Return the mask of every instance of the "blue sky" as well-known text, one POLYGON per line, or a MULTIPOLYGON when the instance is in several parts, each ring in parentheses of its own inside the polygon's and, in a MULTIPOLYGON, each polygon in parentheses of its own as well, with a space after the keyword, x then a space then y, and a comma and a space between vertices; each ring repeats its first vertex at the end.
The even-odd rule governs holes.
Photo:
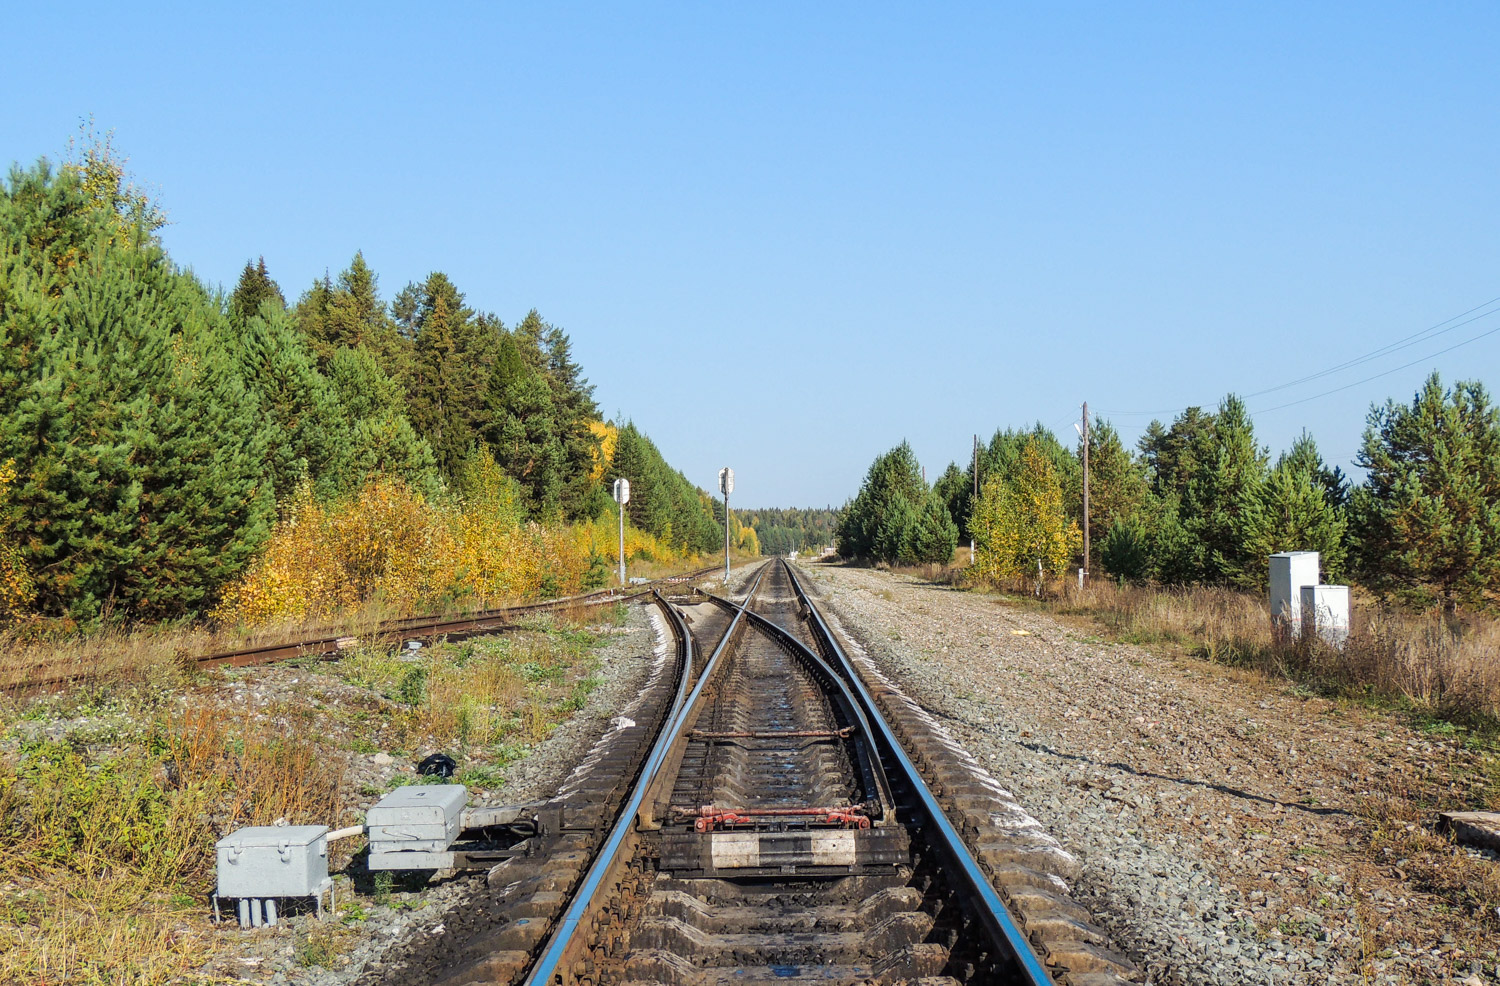
MULTIPOLYGON (((444 10, 368 3, 323 11, 269 5, 78 5, 64 18, 38 4, 8 12, 0 154, 23 163, 61 150, 81 117, 92 113, 171 214, 165 239, 175 258, 212 283, 232 284, 245 260, 261 255, 290 296, 363 249, 388 296, 436 268, 448 273, 474 304, 512 323, 532 307, 568 330, 605 413, 631 416, 689 478, 710 489, 719 465, 737 468, 736 506, 839 504, 855 491, 871 458, 906 437, 933 475, 968 452, 971 434, 1036 421, 1067 432, 1083 399, 1134 440, 1151 415, 1286 383, 1377 349, 1500 296, 1500 88, 1494 61, 1500 14, 1495 4, 1392 4, 680 5, 453 4, 444 10)), ((1432 356, 1500 324, 1499 313, 1353 368, 1250 399, 1255 417, 1260 440, 1280 450, 1307 426, 1328 458, 1348 466, 1371 401, 1409 398, 1428 371, 1498 383, 1500 333, 1432 356)))

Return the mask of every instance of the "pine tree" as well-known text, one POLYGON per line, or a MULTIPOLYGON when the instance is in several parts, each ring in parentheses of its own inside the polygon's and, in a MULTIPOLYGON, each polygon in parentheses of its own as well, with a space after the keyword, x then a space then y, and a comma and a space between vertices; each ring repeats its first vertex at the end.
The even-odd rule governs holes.
POLYGON ((271 486, 264 467, 266 431, 225 344, 226 326, 217 304, 189 275, 178 273, 151 238, 123 242, 102 231, 82 250, 51 207, 63 206, 82 216, 99 208, 76 193, 70 179, 55 182, 43 166, 4 190, 0 219, 5 247, 0 269, 0 321, 28 358, 8 368, 13 375, 0 425, 0 460, 15 460, 18 476, 12 503, 27 565, 35 579, 38 606, 45 612, 92 620, 102 612, 145 618, 188 615, 208 604, 219 581, 244 565, 266 535, 272 509, 271 486), (62 234, 52 241, 36 234, 49 228, 62 234))
POLYGON ((1138 515, 1128 515, 1113 521, 1107 529, 1100 545, 1100 562, 1105 573, 1123 582, 1143 582, 1151 577, 1153 569, 1153 555, 1150 530, 1143 518, 1138 515))
POLYGON ((1357 463, 1370 471, 1366 483, 1355 491, 1352 506, 1355 527, 1362 532, 1357 565, 1364 580, 1376 590, 1420 603, 1440 601, 1449 613, 1462 606, 1493 607, 1500 602, 1500 415, 1480 382, 1460 382, 1447 392, 1434 372, 1408 405, 1387 401, 1384 406, 1372 406, 1357 463))
POLYGON ((218 586, 245 569, 267 539, 274 516, 273 487, 266 473, 267 440, 273 433, 259 413, 222 338, 207 321, 183 325, 170 384, 171 397, 149 421, 155 427, 135 429, 133 464, 139 491, 138 512, 131 534, 134 562, 121 568, 111 589, 121 610, 137 618, 174 618, 201 612, 214 602, 218 586))
POLYGON ((1169 429, 1163 427, 1159 421, 1152 420, 1138 446, 1150 473, 1153 491, 1160 496, 1174 495, 1180 498, 1186 495, 1188 483, 1199 471, 1203 458, 1211 453, 1216 419, 1213 414, 1205 414, 1200 407, 1189 407, 1176 418, 1169 429))
MULTIPOLYGON (((1116 431, 1107 420, 1100 418, 1092 422, 1089 432, 1090 522, 1094 530, 1107 533, 1117 522, 1135 516, 1145 504, 1149 489, 1144 469, 1124 447, 1116 431)), ((1102 540, 1091 545, 1097 556, 1088 563, 1091 569, 1103 547, 1102 540)))

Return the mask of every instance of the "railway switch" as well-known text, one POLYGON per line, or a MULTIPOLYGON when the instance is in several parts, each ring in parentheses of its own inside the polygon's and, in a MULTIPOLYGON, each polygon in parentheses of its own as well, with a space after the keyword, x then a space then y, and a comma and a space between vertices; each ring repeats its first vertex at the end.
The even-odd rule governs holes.
POLYGON ((370 846, 369 865, 371 870, 445 868, 452 867, 450 848, 462 831, 462 818, 467 800, 467 788, 462 785, 416 785, 401 787, 388 793, 367 812, 366 831, 370 846))

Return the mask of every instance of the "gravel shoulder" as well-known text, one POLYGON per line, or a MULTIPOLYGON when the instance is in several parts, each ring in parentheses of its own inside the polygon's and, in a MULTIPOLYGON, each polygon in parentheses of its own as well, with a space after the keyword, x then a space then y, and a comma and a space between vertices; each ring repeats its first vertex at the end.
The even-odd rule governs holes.
POLYGON ((1101 640, 1047 615, 982 594, 867 569, 808 566, 812 581, 841 625, 889 675, 954 733, 1084 866, 1073 892, 1153 983, 1494 983, 1499 921, 1465 915, 1415 881, 1386 829, 1429 826, 1431 818, 1391 819, 1436 786, 1455 790, 1479 769, 1477 758, 1453 739, 1419 733, 1398 716, 1297 694, 1281 682, 1207 662, 1101 640))

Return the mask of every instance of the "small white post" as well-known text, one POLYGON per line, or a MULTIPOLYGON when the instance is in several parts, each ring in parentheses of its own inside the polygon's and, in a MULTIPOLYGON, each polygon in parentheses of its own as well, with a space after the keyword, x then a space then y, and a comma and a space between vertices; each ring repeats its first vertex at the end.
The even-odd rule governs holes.
POLYGON ((624 539, 624 508, 630 497, 630 487, 629 480, 624 478, 616 478, 613 489, 613 496, 619 506, 619 554, 618 559, 619 581, 622 588, 626 583, 626 569, 624 539))
POLYGON ((724 582, 727 587, 730 577, 730 531, 729 496, 734 487, 734 474, 732 469, 726 466, 721 469, 718 475, 720 488, 724 498, 725 516, 724 520, 725 538, 725 573, 724 582))

